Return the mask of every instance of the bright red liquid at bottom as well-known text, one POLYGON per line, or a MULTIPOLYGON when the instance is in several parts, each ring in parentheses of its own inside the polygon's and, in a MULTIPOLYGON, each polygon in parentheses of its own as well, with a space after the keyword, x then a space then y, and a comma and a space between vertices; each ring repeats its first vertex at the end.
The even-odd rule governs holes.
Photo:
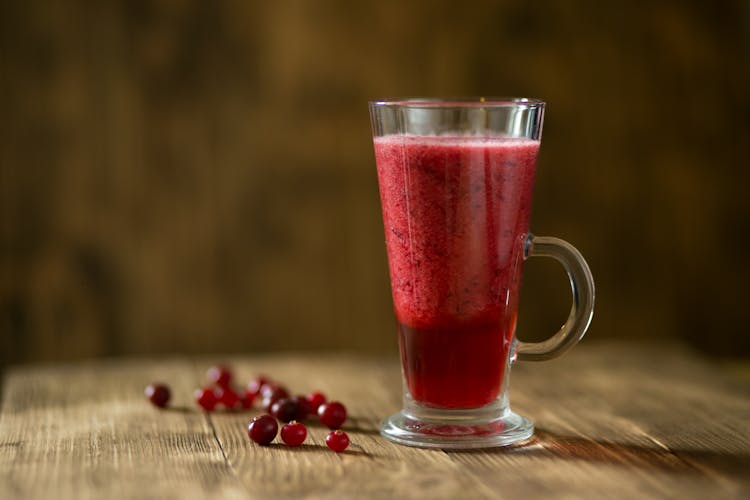
POLYGON ((423 405, 440 408, 476 408, 488 404, 497 398, 501 389, 513 335, 513 327, 503 328, 496 324, 478 327, 448 328, 421 330, 398 324, 399 340, 405 380, 412 398, 423 405))

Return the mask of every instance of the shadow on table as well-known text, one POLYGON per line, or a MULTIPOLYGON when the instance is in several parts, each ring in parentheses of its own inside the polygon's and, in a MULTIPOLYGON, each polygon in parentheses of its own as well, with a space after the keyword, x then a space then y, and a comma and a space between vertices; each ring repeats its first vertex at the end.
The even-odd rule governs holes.
POLYGON ((201 411, 193 407, 183 406, 169 406, 165 408, 160 408, 159 411, 165 412, 186 413, 184 414, 191 413, 198 413, 201 411))
POLYGON ((572 460, 583 460, 593 462, 660 470, 707 475, 712 472, 703 467, 707 466, 723 473, 744 477, 750 469, 750 455, 746 454, 708 450, 701 450, 678 448, 661 448, 656 444, 649 446, 611 442, 576 436, 565 436, 537 428, 536 435, 528 442, 514 447, 476 450, 450 450, 448 454, 484 454, 488 455, 515 454, 544 458, 572 460))
MULTIPOLYGON (((340 428, 347 432, 358 433, 372 435, 379 435, 379 430, 376 428, 361 427, 360 420, 367 420, 349 416, 346 423, 340 428)), ((165 412, 171 412, 187 414, 188 413, 206 413, 199 409, 188 406, 171 406, 159 410, 165 412)), ((227 415, 232 416, 244 414, 242 410, 233 411, 228 411, 221 409, 209 413, 213 416, 227 415)), ((325 426, 316 419, 311 418, 304 421, 306 427, 319 428, 325 428, 325 426)), ((244 411, 250 418, 259 414, 257 411, 244 411)))
MULTIPOLYGON (((349 416, 345 424, 341 426, 342 430, 349 433, 357 433, 377 436, 380 434, 379 429, 375 428, 363 427, 359 424, 359 419, 355 417, 349 416)), ((321 428, 325 429, 326 427, 316 419, 310 419, 305 421, 305 425, 310 428, 321 428)))
MULTIPOLYGON (((266 446, 270 449, 276 449, 291 453, 310 452, 315 453, 319 453, 322 451, 326 451, 330 453, 325 445, 306 444, 302 444, 298 446, 291 447, 285 444, 277 442, 274 442, 266 446)), ((340 455, 349 456, 373 456, 373 454, 367 453, 360 447, 352 443, 349 448, 342 452, 336 452, 340 455)))

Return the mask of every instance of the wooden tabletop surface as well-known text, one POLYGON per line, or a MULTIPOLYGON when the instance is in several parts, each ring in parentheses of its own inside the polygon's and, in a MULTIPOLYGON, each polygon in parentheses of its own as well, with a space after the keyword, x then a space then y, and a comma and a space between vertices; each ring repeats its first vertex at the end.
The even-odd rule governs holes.
POLYGON ((314 354, 223 358, 243 380, 264 372, 286 383, 295 393, 319 389, 347 404, 351 415, 345 426, 353 444, 344 454, 333 453, 324 446, 325 429, 312 422, 307 443, 296 450, 277 443, 263 448, 247 440, 246 424, 258 410, 233 413, 197 411, 191 397, 213 359, 106 360, 67 365, 21 367, 8 370, 4 378, 0 419, 0 499, 217 498, 309 497, 314 498, 676 498, 750 498, 750 401, 747 380, 717 367, 680 346, 584 343, 564 357, 547 363, 521 363, 514 368, 511 390, 512 407, 536 421, 537 435, 529 444, 512 448, 461 452, 417 449, 392 444, 378 435, 379 420, 400 408, 400 376, 396 359, 314 354), (156 379, 172 385, 173 409, 159 411, 144 400, 143 388, 156 379))

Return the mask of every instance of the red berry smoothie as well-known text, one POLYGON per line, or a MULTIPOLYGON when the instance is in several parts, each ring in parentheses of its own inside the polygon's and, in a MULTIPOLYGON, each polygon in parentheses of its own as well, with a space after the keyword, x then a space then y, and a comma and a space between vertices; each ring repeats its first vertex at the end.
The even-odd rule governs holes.
POLYGON ((411 397, 423 405, 441 408, 473 408, 485 405, 496 399, 501 389, 515 329, 524 244, 527 235, 539 142, 531 139, 496 137, 390 135, 376 138, 374 143, 395 313, 397 318, 403 371, 411 397))

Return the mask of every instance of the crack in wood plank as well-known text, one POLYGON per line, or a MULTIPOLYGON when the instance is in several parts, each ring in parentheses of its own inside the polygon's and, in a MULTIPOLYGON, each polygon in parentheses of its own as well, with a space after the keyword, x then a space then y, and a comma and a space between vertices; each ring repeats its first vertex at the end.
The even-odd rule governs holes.
MULTIPOLYGON (((238 479, 239 482, 246 491, 246 487, 242 481, 239 481, 239 475, 233 464, 229 459, 221 439, 218 434, 210 412, 201 411, 207 424, 211 431, 214 439, 220 451, 224 461, 234 477, 238 479)), ((192 373, 195 375, 196 387, 202 387, 206 384, 200 377, 200 370, 198 366, 198 361, 192 358, 188 361, 192 367, 192 373)))

